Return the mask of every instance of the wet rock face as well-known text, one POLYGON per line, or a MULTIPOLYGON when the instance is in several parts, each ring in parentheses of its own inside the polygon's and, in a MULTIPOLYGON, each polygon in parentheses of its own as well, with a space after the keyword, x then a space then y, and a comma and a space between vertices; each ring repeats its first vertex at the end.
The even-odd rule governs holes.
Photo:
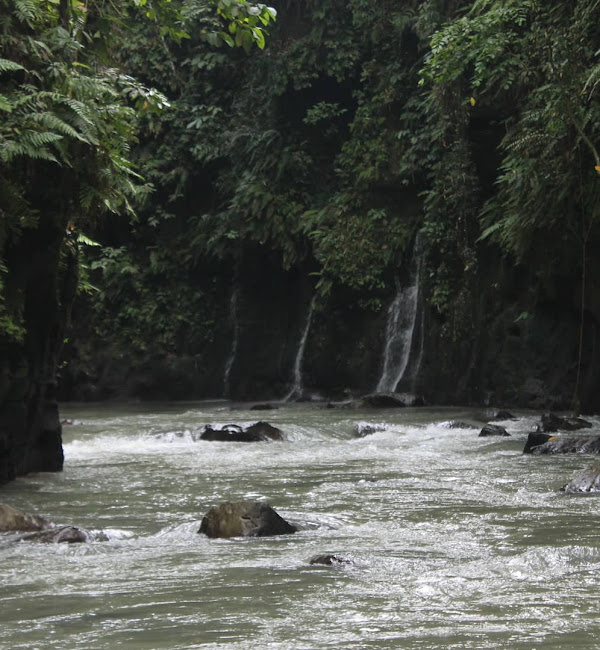
POLYGON ((525 446, 524 453, 530 453, 534 455, 569 454, 569 453, 588 454, 600 454, 600 436, 595 437, 589 436, 571 436, 567 435, 555 436, 550 436, 546 434, 537 433, 530 433, 528 440, 525 446))
POLYGON ((244 502, 226 502, 210 509, 203 518, 198 533, 204 534, 211 538, 252 537, 275 536, 295 533, 298 529, 286 521, 267 503, 246 501, 244 502))
POLYGON ((538 431, 529 433, 523 452, 525 454, 532 453, 532 450, 536 447, 544 444, 548 442, 553 436, 538 431))
POLYGON ((486 411, 486 416, 491 419, 500 420, 510 420, 515 419, 515 416, 510 412, 506 410, 499 409, 499 410, 493 409, 487 412, 486 411))
POLYGON ((474 425, 461 421, 453 420, 445 421, 436 423, 438 427, 446 429, 477 429, 474 425))
POLYGON ((356 436, 361 437, 365 437, 374 433, 384 431, 386 430, 386 426, 382 424, 374 424, 362 422, 355 424, 354 429, 356 436))
POLYGON ((17 538, 28 542, 29 541, 48 543, 79 543, 91 541, 91 536, 86 530, 73 526, 54 526, 51 521, 43 517, 26 513, 7 504, 0 503, 0 532, 13 533, 25 533, 17 538))
POLYGON ((241 426, 233 424, 226 425, 221 428, 215 428, 210 425, 206 425, 204 432, 200 435, 200 440, 227 442, 254 442, 281 441, 285 440, 285 436, 282 431, 266 422, 260 421, 244 429, 241 426))
POLYGON ((552 413, 547 413, 542 415, 541 422, 541 427, 543 432, 548 433, 563 431, 574 431, 592 427, 592 423, 577 417, 564 417, 558 416, 552 413))
POLYGON ((511 435, 505 430, 505 428, 498 425, 490 424, 486 424, 481 430, 478 437, 487 437, 494 436, 507 437, 511 435))
POLYGON ((0 532, 27 532, 47 530, 53 525, 48 519, 36 515, 32 515, 24 512, 7 504, 0 503, 0 532))
POLYGON ((83 529, 73 526, 61 526, 45 531, 33 533, 23 538, 24 540, 45 543, 87 543, 91 541, 91 537, 89 533, 83 529))
POLYGON ((561 491, 568 493, 596 493, 600 492, 600 469, 595 466, 591 466, 578 475, 567 484, 561 488, 561 491))
POLYGON ((338 554, 320 554, 312 557, 309 562, 310 565, 339 566, 345 566, 354 565, 355 563, 352 559, 338 554))

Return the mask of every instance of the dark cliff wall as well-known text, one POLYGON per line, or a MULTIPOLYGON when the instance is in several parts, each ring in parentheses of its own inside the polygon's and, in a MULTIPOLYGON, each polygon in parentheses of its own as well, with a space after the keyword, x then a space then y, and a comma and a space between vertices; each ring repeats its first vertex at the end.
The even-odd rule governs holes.
POLYGON ((18 303, 23 309, 24 340, 20 343, 8 340, 0 340, 0 484, 30 472, 47 471, 61 471, 63 464, 60 418, 58 413, 56 375, 64 329, 76 286, 76 270, 74 257, 66 252, 61 256, 64 228, 50 220, 42 220, 38 228, 28 230, 4 253, 8 270, 5 291, 7 306, 18 303))
MULTIPOLYGON (((457 286, 456 299, 442 316, 431 304, 425 263, 408 365, 397 390, 417 390, 432 404, 494 404, 508 407, 569 409, 577 406, 573 400, 577 378, 580 329, 579 295, 572 283, 541 285, 525 267, 515 268, 481 247, 479 273, 468 276, 457 286)), ((305 267, 283 271, 276 256, 255 247, 246 252, 235 279, 223 280, 212 342, 181 353, 142 357, 124 354, 122 350, 101 344, 94 350, 87 339, 85 361, 74 347, 67 364, 62 370, 61 399, 194 399, 227 397, 248 400, 281 399, 292 387, 295 360, 314 290, 314 279, 305 267), (238 294, 234 317, 231 310, 231 296, 235 286, 238 294), (225 369, 232 356, 229 378, 225 387, 225 369)), ((388 307, 395 296, 393 291, 383 295, 380 309, 362 305, 367 295, 339 287, 326 298, 316 299, 302 365, 302 380, 305 398, 316 395, 331 399, 373 391, 382 372, 388 307)), ((580 407, 588 413, 600 409, 600 328, 597 314, 591 307, 585 311, 579 393, 580 407)), ((595 288, 589 285, 586 302, 594 305, 595 288)))

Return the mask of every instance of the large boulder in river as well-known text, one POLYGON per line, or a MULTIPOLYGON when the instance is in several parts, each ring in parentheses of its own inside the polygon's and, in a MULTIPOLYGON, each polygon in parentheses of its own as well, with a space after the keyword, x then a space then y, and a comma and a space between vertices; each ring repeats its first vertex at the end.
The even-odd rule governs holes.
POLYGON ((23 540, 45 543, 86 543, 91 541, 91 535, 83 529, 73 526, 60 526, 46 531, 35 532, 23 537, 23 540))
POLYGON ((486 424, 481 430, 478 437, 484 437, 497 436, 506 437, 511 436, 504 427, 498 425, 490 424, 486 424))
POLYGON ((574 431, 586 428, 592 428, 592 423, 577 417, 566 417, 558 416, 552 413, 544 413, 541 418, 541 427, 543 432, 550 433, 561 431, 574 431))
POLYGON ((47 530, 53 525, 48 519, 36 515, 32 515, 24 512, 7 504, 0 503, 0 532, 26 532, 47 530))
POLYGON ((553 436, 538 431, 534 431, 529 433, 523 452, 525 454, 531 453, 533 448, 544 444, 554 437, 553 436))
POLYGON ((279 429, 266 422, 260 421, 246 428, 233 424, 229 424, 219 428, 206 424, 204 432, 200 435, 200 440, 230 442, 251 442, 280 441, 285 440, 285 434, 279 429))
POLYGON ((546 436, 545 442, 542 436, 547 435, 540 433, 530 433, 528 440, 525 446, 524 453, 530 453, 534 455, 545 455, 574 453, 583 454, 600 454, 600 436, 572 436, 568 435, 552 436, 546 436))
POLYGON ((298 529, 286 521, 268 504, 262 502, 241 501, 243 502, 226 502, 210 509, 203 518, 198 532, 206 535, 211 538, 252 537, 275 536, 295 533, 298 529))
POLYGON ((591 466, 578 475, 567 484, 561 488, 561 491, 569 493, 596 493, 600 492, 600 468, 593 466, 591 466))
POLYGON ((420 406, 424 405, 423 397, 410 393, 380 392, 366 395, 361 398, 362 405, 366 407, 379 408, 398 408, 420 406))

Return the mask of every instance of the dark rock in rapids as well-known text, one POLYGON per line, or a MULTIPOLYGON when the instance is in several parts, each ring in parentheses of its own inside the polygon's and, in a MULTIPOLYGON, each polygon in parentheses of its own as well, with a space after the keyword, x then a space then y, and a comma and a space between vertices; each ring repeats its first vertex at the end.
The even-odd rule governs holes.
POLYGON ((553 437, 549 435, 538 431, 530 432, 527 439, 523 452, 525 454, 532 453, 532 448, 545 444, 553 437))
POLYGON ((215 428, 210 425, 206 425, 204 431, 200 437, 201 440, 212 441, 237 442, 252 442, 281 441, 285 440, 285 434, 279 429, 266 422, 260 421, 244 429, 240 425, 229 424, 219 428, 215 428))
POLYGON ((436 426, 447 429, 477 429, 474 425, 460 421, 450 420, 452 421, 445 421, 437 423, 436 422, 436 426))
POLYGON ((595 493, 600 492, 600 469, 594 466, 590 466, 567 484, 561 488, 561 491, 569 493, 595 493))
POLYGON ((374 433, 386 430, 386 426, 382 424, 375 424, 360 422, 362 423, 356 423, 354 428, 355 434, 359 437, 365 437, 374 433))
MULTIPOLYGON (((600 436, 592 437, 591 436, 581 437, 564 436, 549 436, 547 441, 542 444, 534 445, 530 447, 529 452, 527 452, 527 443, 524 452, 536 455, 567 454, 569 453, 588 454, 600 454, 600 436)), ((533 435, 545 435, 543 434, 530 434, 530 438, 533 435)))
POLYGON ((362 405, 366 407, 379 408, 398 408, 420 406, 424 406, 424 401, 422 397, 411 393, 382 392, 366 395, 361 398, 362 405))
POLYGON ((486 416, 490 419, 501 420, 507 420, 516 419, 514 415, 508 411, 504 410, 497 410, 493 409, 486 412, 486 416))
POLYGON ((23 540, 45 543, 86 543, 91 541, 91 537, 89 533, 83 529, 73 526, 61 526, 45 531, 33 533, 24 537, 23 540))
POLYGON ((574 431, 586 428, 591 428, 593 425, 589 422, 577 417, 564 417, 558 416, 552 413, 546 413, 542 415, 541 422, 543 432, 550 433, 560 431, 574 431))
POLYGON ((7 504, 0 503, 0 532, 22 532, 41 531, 46 530, 52 527, 51 521, 43 517, 26 513, 7 504))
POLYGON ((226 502, 211 508, 203 518, 198 532, 206 535, 211 538, 252 537, 258 537, 282 535, 295 533, 298 529, 286 521, 269 505, 264 502, 257 502, 246 501, 242 502, 226 502))
POLYGON ((322 554, 314 556, 309 560, 309 564, 313 565, 336 566, 353 565, 354 561, 350 558, 336 554, 322 554))
POLYGON ((264 410, 277 410, 279 407, 272 404, 266 403, 262 404, 255 404, 251 406, 249 410, 255 411, 264 410))
POLYGON ((357 400, 353 400, 335 401, 331 401, 327 402, 325 408, 330 409, 346 409, 359 408, 360 404, 357 400))
POLYGON ((479 437, 501 436, 506 437, 510 436, 510 435, 505 428, 498 425, 491 424, 487 424, 480 430, 479 437))
POLYGON ((267 440, 280 441, 285 440, 285 436, 280 429, 264 421, 260 421, 246 428, 245 432, 253 436, 257 436, 261 440, 267 440))

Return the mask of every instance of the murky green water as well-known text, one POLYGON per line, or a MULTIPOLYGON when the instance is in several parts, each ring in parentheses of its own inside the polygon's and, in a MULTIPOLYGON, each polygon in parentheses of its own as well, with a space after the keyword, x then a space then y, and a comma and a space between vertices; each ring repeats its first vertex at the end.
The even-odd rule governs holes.
POLYGON ((537 418, 531 414, 506 423, 511 439, 478 438, 476 430, 443 428, 441 421, 473 418, 477 412, 435 409, 367 412, 320 409, 310 405, 296 405, 265 413, 235 410, 224 403, 133 407, 66 407, 62 416, 82 420, 82 424, 65 427, 65 472, 26 477, 0 489, 0 501, 108 535, 108 540, 84 545, 42 545, 0 537, 0 647, 8 649, 217 648, 295 649, 346 648, 600 648, 600 502, 597 498, 558 494, 557 489, 590 463, 590 456, 533 457, 521 455, 527 432, 537 418), (204 511, 223 500, 265 499, 302 531, 280 538, 210 540, 196 533, 204 511), (208 422, 249 422, 261 418, 279 425, 288 435, 290 442, 252 445, 194 441, 192 433, 208 422), (313 554, 335 552, 354 558, 354 565, 334 568, 308 565, 313 554), (387 430, 359 439, 352 431, 358 421, 385 423, 387 430))

